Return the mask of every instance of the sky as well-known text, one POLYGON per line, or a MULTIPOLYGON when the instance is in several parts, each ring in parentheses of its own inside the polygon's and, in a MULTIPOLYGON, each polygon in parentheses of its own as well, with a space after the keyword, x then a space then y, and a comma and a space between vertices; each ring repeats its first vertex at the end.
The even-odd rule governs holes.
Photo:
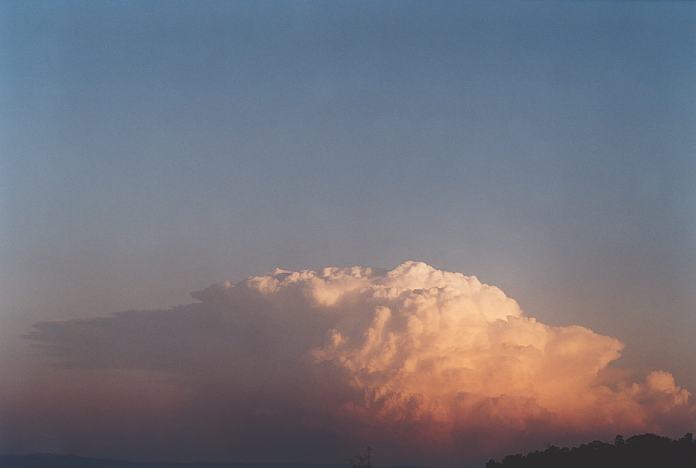
MULTIPOLYGON (((309 372, 326 367, 321 349, 343 364, 326 371, 352 375, 349 384, 297 415, 244 415, 249 421, 266 421, 245 435, 226 426, 243 409, 232 377, 209 361, 239 365, 237 357, 253 349, 259 366, 273 376, 277 331, 257 334, 243 351, 220 344, 235 335, 209 335, 231 308, 258 310, 277 293, 248 286, 247 277, 270 278, 275 267, 322 276, 323 267, 363 266, 380 273, 353 275, 379 293, 387 270, 405 278, 402 291, 445 286, 420 274, 414 280, 398 266, 412 260, 492 285, 520 306, 510 317, 534 317, 552 337, 577 324, 587 331, 577 348, 596 358, 576 364, 593 377, 566 385, 578 391, 598 388, 596 370, 612 374, 613 398, 623 397, 619 386, 653 389, 696 390, 696 140, 696 6, 687 2, 288 2, 1 2, 0 9, 0 295, 0 414, 13 423, 0 428, 0 451, 47 451, 144 458, 302 459, 301 445, 262 445, 263 434, 311 414, 338 429, 320 461, 345 460, 344 453, 368 436, 351 428, 374 422, 374 414, 355 409, 349 418, 334 413, 339 396, 372 389, 424 395, 419 420, 429 434, 451 431, 461 413, 450 410, 454 399, 381 374, 394 366, 354 360, 364 347, 331 350, 317 336, 334 331, 359 339, 389 307, 397 341, 413 336, 402 328, 414 310, 403 304, 354 299, 351 290, 330 293, 354 301, 374 316, 349 332, 307 314, 316 306, 349 310, 305 295, 293 305, 297 360, 313 359, 309 372), (229 303, 190 293, 230 283, 254 291, 229 303), (169 428, 189 422, 209 437, 179 443, 183 435, 169 428), (352 366, 374 366, 374 380, 362 378, 352 366), (196 306, 217 318, 196 326, 196 306), (147 338, 136 357, 122 343, 139 343, 147 338), (79 332, 83 319, 101 333, 79 332), (68 432, 60 421, 67 417, 76 420, 68 432), (169 342, 166 331, 181 339, 180 347, 169 342), (136 431, 123 415, 131 415, 141 426, 136 431), (233 436, 246 443, 224 445, 233 436)), ((594 428, 578 421, 589 405, 553 421, 568 438, 613 431, 624 412, 609 412, 610 423, 594 428)), ((396 439, 381 441, 390 462, 429 459, 431 452, 410 453, 396 439)), ((269 391, 256 406, 291 404, 311 390, 293 385, 287 395, 269 391)), ((528 436, 490 449, 537 447, 548 434, 525 425, 528 436)), ((646 419, 641 424, 624 422, 626 428, 682 429, 681 421, 646 419)), ((549 397, 538 404, 546 411, 560 412, 555 392, 545 387, 549 397)), ((249 379, 259 388, 283 388, 282 371, 270 381, 249 379)), ((501 357, 494 346, 479 368, 487 369, 501 357)), ((482 425, 456 429, 461 432, 488 427, 485 416, 475 412, 482 425)), ((313 292, 318 285, 303 276, 300 289, 313 292)), ((520 421, 547 421, 508 409, 520 421)), ((382 414, 378 428, 394 428, 392 420, 382 414)), ((534 346, 526 342, 516 327, 512 343, 534 346)), ((646 397, 636 403, 652 416, 646 397)), ((493 399, 500 386, 479 393, 493 399)), ((452 325, 465 335, 470 325, 452 325)), ((310 442, 317 432, 301 433, 310 442)))

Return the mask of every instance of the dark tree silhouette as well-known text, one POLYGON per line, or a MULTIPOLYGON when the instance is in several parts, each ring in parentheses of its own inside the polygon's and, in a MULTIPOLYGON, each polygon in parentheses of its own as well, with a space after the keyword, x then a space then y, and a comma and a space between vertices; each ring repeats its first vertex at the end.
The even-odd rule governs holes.
POLYGON ((643 468, 696 468, 696 445, 690 432, 679 440, 675 440, 653 434, 636 435, 625 440, 622 435, 617 435, 614 444, 597 441, 571 448, 561 448, 553 446, 542 452, 537 451, 524 455, 518 454, 507 456, 500 463, 492 459, 486 464, 486 468, 643 468))
POLYGON ((371 459, 372 452, 372 448, 368 446, 366 450, 366 455, 359 455, 349 460, 349 462, 352 468, 372 468, 371 459))

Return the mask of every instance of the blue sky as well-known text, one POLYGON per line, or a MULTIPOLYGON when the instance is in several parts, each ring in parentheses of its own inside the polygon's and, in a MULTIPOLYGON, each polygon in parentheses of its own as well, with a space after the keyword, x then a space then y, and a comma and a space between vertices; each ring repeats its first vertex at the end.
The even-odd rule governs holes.
POLYGON ((0 2, 0 298, 0 325, 10 357, 24 352, 18 336, 37 320, 103 315, 125 309, 159 307, 187 302, 189 292, 228 278, 235 280, 274 269, 360 264, 389 268, 407 259, 422 260, 441 268, 477 275, 515 297, 527 313, 554 324, 579 323, 627 342, 626 361, 636 366, 669 368, 679 381, 696 388, 693 334, 696 329, 696 52, 696 7, 688 2, 546 3, 346 2, 0 2))

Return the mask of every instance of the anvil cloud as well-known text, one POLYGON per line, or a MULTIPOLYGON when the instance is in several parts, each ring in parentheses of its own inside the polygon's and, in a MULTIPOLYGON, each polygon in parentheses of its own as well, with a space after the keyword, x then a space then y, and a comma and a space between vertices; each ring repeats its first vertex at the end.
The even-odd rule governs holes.
MULTIPOLYGON (((525 314, 517 303, 497 287, 481 283, 476 277, 438 270, 424 263, 406 262, 388 272, 360 267, 297 271, 276 270, 271 275, 252 277, 238 283, 224 282, 193 294, 196 303, 167 310, 125 312, 102 318, 38 323, 29 337, 60 367, 75 372, 120 372, 161 376, 161 410, 171 424, 192 427, 210 446, 226 443, 226 456, 290 458, 321 442, 325 458, 368 442, 381 447, 384 458, 392 461, 491 455, 520 446, 639 431, 678 432, 696 421, 696 411, 687 390, 677 385, 671 373, 659 370, 638 377, 611 364, 621 356, 622 342, 580 326, 548 326, 525 314)), ((184 436, 172 428, 148 429, 175 438, 184 436)), ((136 398, 139 383, 135 381, 122 398, 136 398)))

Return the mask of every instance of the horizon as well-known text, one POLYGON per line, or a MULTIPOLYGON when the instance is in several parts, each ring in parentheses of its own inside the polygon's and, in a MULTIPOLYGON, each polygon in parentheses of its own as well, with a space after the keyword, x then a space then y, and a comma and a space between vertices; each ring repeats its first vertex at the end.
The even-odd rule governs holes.
MULTIPOLYGON (((107 459, 88 457, 72 454, 34 453, 26 454, 0 454, 0 458, 10 462, 9 468, 16 468, 11 459, 21 464, 16 467, 25 467, 28 459, 39 458, 43 459, 48 458, 48 463, 56 463, 61 459, 79 459, 85 461, 116 463, 122 463, 131 466, 155 466, 163 464, 189 466, 193 465, 238 466, 289 466, 330 467, 345 466, 345 462, 341 464, 335 463, 269 462, 241 462, 230 460, 194 460, 178 461, 156 460, 129 460, 107 459)), ((692 458, 696 455, 696 447, 692 433, 686 433, 682 438, 676 439, 651 433, 644 433, 625 437, 621 435, 616 435, 613 444, 605 441, 594 440, 572 447, 547 446, 544 451, 538 450, 530 451, 522 456, 527 457, 551 453, 555 455, 559 453, 557 449, 566 454, 575 450, 581 450, 599 443, 605 448, 610 447, 620 448, 643 443, 648 438, 653 441, 665 441, 670 444, 687 442, 691 446, 692 458)), ((498 462, 491 458, 486 464, 487 468, 492 462, 496 467, 523 454, 509 454, 498 462)), ((424 468, 417 465, 382 465, 370 463, 368 458, 367 468, 378 467, 391 468, 404 467, 413 468, 424 468)), ((673 461, 681 463, 689 463, 689 458, 681 458, 673 461)), ((483 466, 482 462, 478 464, 469 462, 466 466, 483 466)), ((355 466, 355 458, 352 458, 350 464, 355 466)), ((603 462, 610 462, 606 458, 603 462)), ((367 448, 371 453, 371 448, 367 448)), ((651 462, 646 462, 647 466, 651 462)), ((662 456, 666 455, 663 451, 662 456)))
POLYGON ((63 451, 102 458, 333 460, 374 444, 383 466, 433 460, 436 466, 464 465, 508 453, 612 437, 618 433, 656 432, 671 437, 696 431, 696 215, 696 4, 685 2, 530 2, 300 1, 40 1, 0 1, 0 374, 0 452, 63 451))

